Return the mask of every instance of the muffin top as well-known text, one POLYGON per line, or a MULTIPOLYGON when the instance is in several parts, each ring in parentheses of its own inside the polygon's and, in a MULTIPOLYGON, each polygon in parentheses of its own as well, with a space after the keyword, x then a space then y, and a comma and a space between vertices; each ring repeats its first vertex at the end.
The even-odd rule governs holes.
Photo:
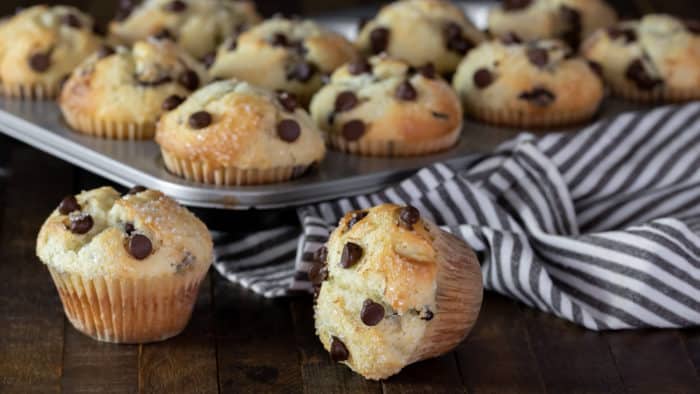
POLYGON ((481 45, 470 53, 459 66, 453 82, 454 86, 467 108, 487 108, 532 114, 545 113, 554 113, 565 114, 579 111, 592 107, 597 107, 604 94, 603 84, 597 74, 584 59, 572 56, 572 52, 564 43, 554 40, 539 40, 523 44, 492 41, 481 45))
POLYGON ((664 88, 700 90, 700 21, 683 21, 668 15, 650 14, 639 20, 621 22, 610 28, 598 31, 584 43, 582 50, 584 56, 600 65, 604 77, 610 82, 614 89, 631 89, 638 92, 650 92, 664 88))
POLYGON ((489 30, 495 37, 517 37, 523 40, 558 38, 564 41, 574 49, 578 48, 582 40, 592 34, 596 29, 612 25, 617 19, 615 11, 602 0, 503 0, 500 6, 491 9, 488 19, 489 30))
POLYGON ((338 69, 332 76, 330 82, 315 95, 311 104, 311 112, 315 122, 327 132, 337 134, 349 141, 364 139, 380 141, 412 141, 419 142, 437 138, 452 133, 462 126, 462 112, 459 100, 448 84, 438 76, 432 64, 417 69, 410 67, 407 63, 384 55, 349 63, 338 69))
POLYGON ((366 54, 378 54, 384 52, 408 62, 412 66, 417 67, 432 63, 440 74, 452 73, 461 59, 468 51, 484 39, 484 35, 469 21, 460 8, 445 0, 403 0, 388 5, 382 8, 375 18, 366 23, 359 33, 356 44, 366 54))
POLYGON ((269 89, 282 90, 295 93, 305 104, 321 86, 324 75, 328 75, 341 65, 355 58, 356 53, 352 44, 339 34, 328 30, 309 20, 286 19, 281 17, 275 17, 237 36, 233 36, 221 45, 210 69, 211 75, 216 78, 237 78, 269 89))
POLYGON ((266 169, 301 165, 307 166, 322 159, 325 154, 325 147, 321 135, 306 112, 299 105, 294 95, 283 92, 277 94, 241 81, 225 80, 213 83, 197 91, 174 110, 162 116, 157 126, 156 140, 163 149, 179 158, 207 163, 214 167, 234 167, 242 169, 266 169))
POLYGON ((123 197, 111 187, 103 187, 66 197, 44 223, 38 235, 36 252, 42 262, 61 272, 73 273, 88 277, 146 278, 170 274, 175 275, 199 275, 209 267, 213 257, 211 236, 205 225, 190 212, 160 192, 136 187, 123 197))
POLYGON ((39 5, 23 10, 0 25, 0 83, 9 85, 16 84, 30 85, 37 84, 57 90, 61 82, 81 60, 99 47, 101 39, 92 32, 93 19, 73 7, 39 5))
POLYGON ((148 40, 136 42, 131 49, 122 46, 114 47, 104 46, 82 63, 73 73, 66 83, 59 98, 59 103, 64 110, 77 111, 101 119, 134 123, 155 123, 157 116, 165 109, 169 109, 178 103, 207 80, 207 73, 203 66, 171 41, 166 39, 149 38, 148 40))
POLYGON ((135 0, 120 1, 121 7, 116 18, 109 26, 110 33, 116 40, 126 43, 132 43, 146 38, 153 35, 164 35, 171 36, 180 45, 196 58, 200 58, 212 51, 220 44, 223 39, 236 32, 242 31, 259 22, 260 18, 255 9, 254 3, 247 1, 215 0, 146 0, 137 5, 135 0))

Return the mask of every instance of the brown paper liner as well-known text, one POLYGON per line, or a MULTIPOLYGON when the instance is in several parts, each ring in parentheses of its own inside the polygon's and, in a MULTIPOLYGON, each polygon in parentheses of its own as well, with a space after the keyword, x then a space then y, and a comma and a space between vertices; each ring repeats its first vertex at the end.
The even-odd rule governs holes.
POLYGON ((461 125, 456 130, 446 135, 439 138, 425 141, 393 141, 381 140, 381 141, 361 139, 357 141, 349 141, 337 134, 327 134, 327 140, 332 148, 339 151, 352 154, 367 156, 390 157, 415 156, 430 154, 448 149, 456 144, 461 134, 461 125))
POLYGON ((450 351, 463 341, 474 325, 479 315, 483 296, 483 283, 480 266, 477 257, 464 241, 442 230, 434 224, 426 222, 426 226, 434 238, 433 244, 439 257, 438 264, 436 300, 436 310, 433 318, 427 325, 426 330, 417 347, 409 358, 407 364, 430 358, 437 357, 450 351))
POLYGON ((0 84, 0 91, 4 96, 24 100, 47 100, 56 98, 60 91, 60 86, 48 86, 42 83, 26 84, 9 84, 4 82, 0 84))
POLYGON ((620 86, 612 85, 611 90, 615 95, 631 101, 643 103, 681 102, 690 101, 700 99, 700 89, 694 88, 683 89, 663 87, 649 91, 643 91, 627 86, 620 86))
POLYGON ((551 128, 582 123, 591 119, 595 114, 599 108, 599 104, 594 105, 575 112, 550 112, 538 114, 518 110, 501 108, 497 109, 474 106, 465 106, 465 112, 476 120, 500 126, 531 128, 551 128))
POLYGON ((305 173, 311 165, 290 166, 276 167, 268 169, 245 169, 234 167, 213 167, 205 162, 201 162, 178 158, 162 148, 161 151, 166 168, 173 173, 188 180, 203 183, 226 186, 236 186, 265 184, 282 182, 290 180, 299 176, 305 173))
POLYGON ((76 329, 93 338, 100 341, 116 343, 145 343, 165 340, 180 333, 188 323, 195 302, 202 277, 171 276, 139 279, 97 278, 90 278, 75 274, 59 272, 49 266, 49 270, 59 293, 67 318, 76 329))
POLYGON ((74 129, 82 133, 102 138, 124 140, 133 140, 152 139, 155 133, 155 122, 136 123, 120 122, 105 119, 101 119, 62 107, 60 107, 67 123, 74 129))

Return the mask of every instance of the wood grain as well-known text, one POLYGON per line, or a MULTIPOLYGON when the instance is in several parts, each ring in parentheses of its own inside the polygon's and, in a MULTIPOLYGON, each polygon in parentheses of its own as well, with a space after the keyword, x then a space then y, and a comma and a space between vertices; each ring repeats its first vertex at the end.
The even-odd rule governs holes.
POLYGON ((681 335, 683 339, 683 342, 690 359, 694 366, 696 371, 696 375, 700 377, 700 328, 693 328, 684 330, 681 335))

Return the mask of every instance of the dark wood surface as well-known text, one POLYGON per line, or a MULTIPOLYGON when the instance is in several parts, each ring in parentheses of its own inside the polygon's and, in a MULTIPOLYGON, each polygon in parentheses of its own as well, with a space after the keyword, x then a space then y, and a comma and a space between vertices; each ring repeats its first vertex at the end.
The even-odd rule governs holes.
MULTIPOLYGON (((46 269, 34 255, 35 238, 41 223, 65 194, 108 183, 59 160, 0 135, 0 360, 0 392, 5 393, 121 393, 144 392, 171 393, 260 392, 367 392, 410 393, 417 392, 524 393, 639 393, 700 393, 700 329, 635 331, 596 333, 585 330, 492 293, 487 293, 479 320, 471 336, 451 354, 409 366, 397 376, 382 382, 366 381, 343 366, 332 363, 314 334, 310 297, 266 300, 228 282, 212 270, 203 287, 190 324, 180 336, 161 343, 137 346, 102 344, 78 333, 64 317, 60 301, 46 269)), ((696 1, 613 1, 625 15, 654 11, 665 11, 697 17, 700 11, 696 1)), ((297 0, 284 4, 290 11, 312 11, 330 7, 331 2, 297 0)), ((354 4, 363 2, 346 1, 337 3, 354 4)), ((243 218, 236 228, 249 221, 243 218)))

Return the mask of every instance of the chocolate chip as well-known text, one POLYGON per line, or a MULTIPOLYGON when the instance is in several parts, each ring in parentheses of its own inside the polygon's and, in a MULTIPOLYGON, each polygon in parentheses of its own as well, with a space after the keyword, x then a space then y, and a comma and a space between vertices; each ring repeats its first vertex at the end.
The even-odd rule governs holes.
POLYGON ((210 51, 201 58, 200 61, 205 67, 205 68, 209 69, 214 63, 216 59, 217 53, 216 51, 210 51))
POLYGON ((301 129, 299 125, 295 120, 291 119, 284 119, 278 123, 277 128, 277 133, 280 139, 286 142, 291 143, 297 140, 301 133, 301 129))
POLYGON ((637 35, 634 30, 629 28, 612 27, 607 30, 608 36, 613 40, 623 37, 626 45, 627 44, 637 41, 637 35))
POLYGON ((35 71, 40 73, 44 72, 48 70, 51 64, 50 56, 46 53, 37 53, 30 56, 28 60, 30 67, 35 71))
POLYGON ((151 254, 152 250, 152 244, 149 238, 142 234, 135 233, 130 236, 127 243, 127 250, 132 257, 139 260, 143 260, 151 254))
POLYGON ((349 352, 347 348, 343 342, 337 337, 333 336, 331 340, 330 349, 330 353, 331 359, 335 362, 339 362, 348 360, 349 356, 349 352))
POLYGON ((603 69, 600 63, 597 62, 592 60, 588 60, 587 62, 592 71, 596 74, 601 77, 603 76, 603 69))
POLYGON ((328 251, 326 246, 321 246, 321 247, 317 249, 314 253, 313 257, 314 261, 319 263, 322 264, 326 264, 328 251))
POLYGON ((630 63, 626 70, 625 76, 629 80, 635 83, 636 86, 641 90, 647 91, 652 90, 663 82, 661 80, 653 77, 648 73, 641 59, 636 59, 630 63))
POLYGON ((127 191, 126 195, 134 195, 142 192, 147 190, 147 188, 143 186, 139 185, 135 185, 127 191))
POLYGON ((501 37, 501 42, 506 45, 510 45, 521 44, 522 40, 516 33, 512 32, 507 33, 501 37))
POLYGON ((399 99, 405 101, 413 101, 417 99, 418 94, 416 90, 413 86, 409 81, 402 81, 398 86, 395 92, 395 96, 399 99))
POLYGON ((473 77, 473 81, 475 86, 480 89, 484 89, 492 84, 494 80, 494 76, 489 70, 484 68, 480 68, 474 73, 473 77))
POLYGON ((687 30, 694 34, 700 34, 700 21, 695 19, 684 19, 683 22, 687 30))
POLYGON ((89 214, 85 214, 71 217, 70 222, 70 231, 75 234, 84 234, 90 231, 93 226, 94 222, 92 218, 89 214))
POLYGON ((412 230, 414 225, 420 220, 420 214, 419 210, 411 206, 407 206, 400 209, 399 214, 399 225, 409 230, 412 230))
POLYGON ((388 47, 390 36, 390 32, 387 28, 381 27, 373 29, 370 33, 370 40, 371 52, 374 54, 378 54, 385 51, 388 47))
POLYGON ((282 33, 275 33, 270 39, 270 44, 273 46, 278 46, 285 47, 289 45, 289 41, 287 38, 287 36, 282 33))
POLYGON ((134 224, 126 222, 124 226, 124 231, 127 235, 131 235, 135 230, 134 224))
POLYGON ((454 22, 449 22, 444 26, 443 30, 443 34, 446 40, 447 41, 448 41, 455 38, 462 37, 462 28, 458 23, 454 22))
POLYGON ((74 196, 70 195, 65 197, 60 203, 58 207, 59 213, 63 215, 66 215, 72 212, 81 210, 81 207, 74 196))
POLYGON ((473 48, 473 44, 463 36, 463 32, 462 27, 458 24, 454 22, 449 22, 444 26, 443 30, 443 34, 447 49, 462 55, 466 54, 469 50, 473 48))
POLYGON ((190 115, 188 122, 191 128, 196 129, 201 129, 209 126, 212 122, 212 118, 211 114, 205 111, 198 111, 190 115))
POLYGON ((383 319, 385 314, 385 308, 380 304, 376 303, 370 299, 366 299, 363 304, 360 315, 362 321, 365 325, 370 326, 375 326, 380 323, 383 319))
POLYGON ((518 10, 526 8, 531 4, 532 0, 503 0, 502 5, 503 9, 507 11, 511 11, 518 10))
POLYGON ((158 40, 166 40, 164 39, 175 41, 175 38, 173 34, 167 29, 165 28, 160 30, 160 31, 153 35, 154 38, 158 40))
POLYGON ((566 29, 562 34, 562 38, 571 48, 576 49, 579 47, 581 39, 582 23, 581 13, 577 10, 562 4, 560 8, 560 12, 562 19, 567 27, 566 29))
POLYGON ((368 215, 368 212, 364 211, 358 211, 353 213, 350 219, 348 220, 345 231, 349 231, 354 225, 363 219, 368 215))
POLYGON ((337 95, 334 106, 336 112, 342 112, 351 110, 358 105, 359 101, 356 95, 351 91, 344 91, 337 95))
POLYGON ((74 14, 68 13, 70 14, 65 14, 61 19, 61 23, 75 29, 80 29, 82 28, 82 24, 79 18, 74 14))
POLYGON ((180 0, 174 0, 167 4, 166 4, 164 8, 166 11, 178 13, 185 11, 187 8, 187 4, 184 2, 180 0))
POLYGON ((313 285, 318 286, 322 284, 322 282, 328 279, 328 270, 326 265, 317 263, 313 266, 309 272, 309 280, 313 285))
POLYGON ((278 101, 287 112, 293 113, 299 106, 298 98, 295 94, 285 91, 279 91, 277 94, 278 101))
POLYGON ((544 88, 540 87, 536 87, 530 91, 524 92, 519 96, 519 98, 530 102, 535 105, 540 107, 544 107, 548 106, 555 101, 556 97, 552 92, 544 88))
POLYGON ((355 141, 361 138, 364 134, 366 130, 365 124, 360 120, 351 120, 343 125, 342 134, 346 140, 351 141, 355 141))
POLYGON ((433 319, 434 318, 434 314, 431 310, 427 309, 426 309, 424 313, 424 314, 421 315, 420 319, 422 320, 429 321, 433 319))
POLYGON ((97 54, 98 59, 100 59, 108 57, 116 53, 115 49, 112 47, 108 45, 103 45, 98 49, 97 54))
POLYGON ((195 71, 187 69, 183 73, 179 75, 178 79, 178 83, 187 89, 191 91, 195 90, 199 87, 200 83, 200 78, 195 71))
POLYGON ((287 74, 287 80, 297 80, 301 82, 308 82, 312 77, 316 71, 316 67, 311 63, 303 61, 290 66, 291 67, 287 74))
POLYGON ((184 103, 184 98, 180 96, 174 94, 169 96, 163 101, 161 108, 166 111, 171 111, 178 107, 183 101, 184 103))
POLYGON ((362 258, 363 254, 363 249, 358 245, 349 241, 344 247, 341 256, 340 265, 344 268, 349 268, 353 266, 362 258))
POLYGON ((540 48, 527 48, 526 55, 531 63, 537 67, 542 68, 547 65, 549 60, 549 56, 547 50, 540 48))
POLYGON ((423 66, 419 67, 416 71, 420 74, 425 78, 430 79, 435 79, 436 75, 436 71, 435 67, 432 63, 428 63, 423 66))
POLYGON ((352 75, 359 75, 365 73, 372 73, 372 65, 365 59, 360 59, 355 61, 348 64, 348 72, 352 75))

